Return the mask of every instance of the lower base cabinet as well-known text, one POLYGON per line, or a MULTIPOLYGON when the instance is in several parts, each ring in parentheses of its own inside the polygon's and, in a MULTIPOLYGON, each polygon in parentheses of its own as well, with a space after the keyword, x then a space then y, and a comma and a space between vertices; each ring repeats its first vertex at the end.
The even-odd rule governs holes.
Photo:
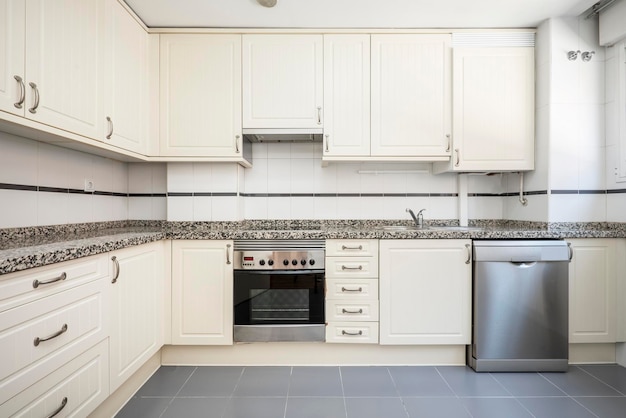
POLYGON ((228 240, 177 240, 172 243, 172 344, 191 345, 233 345, 233 242, 228 240))
POLYGON ((379 278, 380 316, 380 344, 389 345, 432 344, 471 344, 471 240, 445 239, 421 240, 380 240, 380 274, 379 278))

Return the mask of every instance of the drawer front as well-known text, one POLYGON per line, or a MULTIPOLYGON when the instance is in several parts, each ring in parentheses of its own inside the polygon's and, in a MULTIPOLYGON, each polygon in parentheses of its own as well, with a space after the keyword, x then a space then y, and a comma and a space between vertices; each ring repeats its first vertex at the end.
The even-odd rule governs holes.
POLYGON ((325 273, 327 278, 345 278, 349 277, 358 278, 379 278, 378 257, 326 257, 325 261, 326 265, 325 273))
POLYGON ((327 299, 364 300, 378 300, 378 279, 326 279, 326 285, 327 289, 326 296, 327 299))
POLYGON ((72 360, 18 394, 0 406, 0 416, 7 417, 47 417, 58 411, 56 416, 63 417, 70 416, 85 417, 108 397, 108 340, 105 340, 72 360))
POLYGON ((108 275, 108 267, 106 255, 93 256, 10 274, 0 276, 0 312, 62 291, 108 275))
POLYGON ((379 331, 377 322, 330 322, 326 327, 326 343, 350 343, 373 344, 377 344, 379 331))
POLYGON ((331 239, 326 241, 326 256, 353 256, 378 257, 378 240, 339 240, 331 239))
POLYGON ((4 328, 0 333, 0 352, 4 358, 12 361, 0 361, 0 402, 5 400, 4 395, 9 396, 7 392, 14 394, 32 384, 38 379, 65 363, 72 357, 105 338, 108 334, 108 329, 103 316, 104 299, 106 294, 107 279, 101 279, 76 287, 7 311, 0 313, 0 323, 4 328))
POLYGON ((334 300, 326 299, 326 320, 330 322, 333 321, 340 321, 344 322, 349 321, 379 321, 379 312, 378 301, 360 301, 334 300))

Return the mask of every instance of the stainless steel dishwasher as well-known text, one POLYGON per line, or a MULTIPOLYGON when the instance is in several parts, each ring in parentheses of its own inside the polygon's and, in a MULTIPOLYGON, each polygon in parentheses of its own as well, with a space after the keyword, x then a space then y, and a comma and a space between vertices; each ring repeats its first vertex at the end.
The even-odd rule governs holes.
POLYGON ((572 257, 567 242, 556 240, 526 240, 504 241, 473 241, 473 292, 472 345, 468 346, 467 361, 476 372, 553 371, 566 371, 568 364, 568 263, 572 257))

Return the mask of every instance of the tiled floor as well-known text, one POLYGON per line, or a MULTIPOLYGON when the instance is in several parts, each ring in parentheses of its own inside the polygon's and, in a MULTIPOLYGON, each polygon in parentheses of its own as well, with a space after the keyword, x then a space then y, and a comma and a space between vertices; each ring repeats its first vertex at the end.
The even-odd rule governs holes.
POLYGON ((626 369, 616 365, 590 365, 586 366, 572 366, 567 373, 476 373, 467 367, 457 366, 431 367, 161 367, 124 407, 116 417, 191 418, 195 417, 248 418, 332 418, 339 417, 374 418, 426 417, 447 418, 466 417, 485 418, 498 417, 577 418, 581 417, 626 418, 626 369))

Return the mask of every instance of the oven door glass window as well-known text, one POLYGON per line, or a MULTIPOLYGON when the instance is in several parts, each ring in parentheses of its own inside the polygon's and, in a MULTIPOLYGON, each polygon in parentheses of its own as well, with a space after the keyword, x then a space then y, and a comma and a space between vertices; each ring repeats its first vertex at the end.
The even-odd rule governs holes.
POLYGON ((234 313, 236 325, 316 324, 324 324, 324 275, 319 273, 299 273, 288 272, 284 273, 257 271, 251 272, 235 271, 234 298, 234 313))

